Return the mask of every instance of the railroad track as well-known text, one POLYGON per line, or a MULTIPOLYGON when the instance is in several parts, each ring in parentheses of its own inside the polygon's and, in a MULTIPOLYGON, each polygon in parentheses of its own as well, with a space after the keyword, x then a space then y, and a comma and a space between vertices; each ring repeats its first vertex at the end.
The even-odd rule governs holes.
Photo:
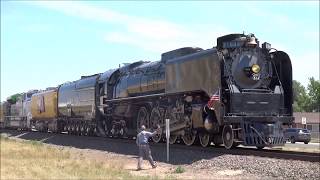
MULTIPOLYGON (((77 148, 81 148, 102 150, 120 153, 136 155, 136 149, 135 141, 131 139, 121 139, 101 137, 75 136, 76 135, 58 134, 38 132, 22 131, 2 129, 0 132, 3 133, 7 133, 9 137, 14 137, 28 140, 32 140, 41 141, 45 143, 66 146, 72 146, 77 148)), ((180 154, 188 154, 188 152, 199 154, 199 159, 202 158, 210 157, 210 155, 221 155, 225 154, 238 155, 253 156, 271 158, 281 159, 296 160, 312 162, 320 162, 320 153, 301 152, 291 151, 284 151, 277 149, 266 149, 260 150, 253 148, 241 147, 237 147, 233 149, 228 150, 221 146, 217 147, 212 145, 205 148, 197 145, 189 146, 184 145, 180 144, 174 144, 170 146, 170 154, 173 154, 171 158, 174 163, 175 161, 175 157, 180 154)), ((156 143, 151 143, 152 150, 158 152, 155 154, 159 154, 159 157, 166 153, 165 150, 166 144, 162 143, 154 144, 156 143)), ((191 158, 189 162, 193 161, 191 158)))
MULTIPOLYGON (((264 149, 260 150, 253 148, 242 147, 238 147, 231 149, 226 149, 222 146, 217 147, 217 146, 212 145, 205 148, 200 146, 201 145, 195 145, 186 147, 186 145, 178 144, 169 145, 173 148, 187 150, 185 149, 201 151, 205 151, 209 153, 229 154, 236 155, 240 155, 255 156, 271 158, 284 159, 288 159, 305 161, 314 162, 320 162, 320 153, 301 152, 293 151, 287 151, 276 149, 264 149)), ((153 144, 153 146, 163 146, 163 144, 153 144)))

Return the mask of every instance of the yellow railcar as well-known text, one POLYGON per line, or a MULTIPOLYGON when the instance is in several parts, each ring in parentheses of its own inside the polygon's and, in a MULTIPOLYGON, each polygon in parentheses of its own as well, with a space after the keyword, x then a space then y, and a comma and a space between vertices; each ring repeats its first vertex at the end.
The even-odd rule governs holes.
POLYGON ((55 90, 49 90, 51 91, 47 91, 35 94, 32 97, 31 104, 31 108, 32 118, 35 120, 41 120, 56 119, 57 117, 57 91, 55 90))
POLYGON ((44 130, 57 131, 57 117, 58 113, 57 108, 57 90, 55 89, 56 90, 51 90, 38 93, 33 95, 31 101, 31 107, 32 121, 35 128, 39 130, 44 130))
POLYGON ((0 128, 4 128, 6 123, 7 123, 7 116, 9 116, 9 112, 10 106, 8 102, 4 101, 5 102, 1 102, 0 105, 1 103, 0 108, 0 128))

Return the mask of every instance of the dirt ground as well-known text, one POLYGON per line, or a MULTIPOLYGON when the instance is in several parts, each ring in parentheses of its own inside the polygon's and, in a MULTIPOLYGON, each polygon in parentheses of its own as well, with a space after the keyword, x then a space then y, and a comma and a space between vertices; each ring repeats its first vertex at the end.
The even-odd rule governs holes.
MULTIPOLYGON (((192 167, 192 165, 173 165, 169 163, 157 162, 157 168, 153 169, 147 160, 144 159, 142 169, 143 170, 137 171, 137 156, 112 153, 103 151, 88 149, 79 149, 71 147, 63 147, 60 146, 56 147, 67 151, 71 151, 74 158, 78 158, 83 157, 92 159, 98 161, 113 161, 122 164, 124 169, 129 171, 132 175, 143 176, 157 177, 165 179, 195 179, 199 180, 214 179, 262 179, 254 175, 249 174, 241 170, 229 170, 227 169, 219 171, 212 172, 207 169, 203 169, 199 170, 192 167), (176 170, 179 166, 185 171, 181 173, 177 173, 176 170)), ((52 146, 57 146, 55 145, 49 145, 52 146)))
POLYGON ((71 158, 80 159, 88 158, 96 161, 110 163, 127 171, 132 175, 141 176, 149 176, 146 178, 159 179, 195 179, 199 180, 206 179, 318 179, 318 176, 310 176, 318 170, 310 172, 310 167, 317 167, 318 163, 313 163, 298 161, 294 161, 283 159, 274 159, 266 157, 259 157, 247 155, 243 156, 239 155, 226 154, 208 151, 202 151, 201 148, 185 150, 174 148, 170 149, 171 158, 169 163, 166 163, 166 149, 164 144, 162 145, 151 144, 152 155, 158 166, 156 169, 152 169, 148 161, 144 160, 142 170, 137 171, 137 159, 138 149, 133 140, 120 140, 81 136, 76 136, 60 134, 41 133, 29 132, 7 131, 8 137, 20 140, 29 140, 42 142, 48 146, 51 146, 61 150, 70 152, 71 158), (293 169, 292 164, 299 163, 299 168, 293 169), (301 165, 305 165, 302 169, 301 165))

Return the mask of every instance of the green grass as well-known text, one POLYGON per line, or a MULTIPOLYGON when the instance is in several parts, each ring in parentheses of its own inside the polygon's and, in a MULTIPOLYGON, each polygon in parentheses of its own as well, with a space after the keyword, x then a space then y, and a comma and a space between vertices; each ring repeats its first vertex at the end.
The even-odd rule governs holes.
POLYGON ((185 170, 182 166, 178 166, 175 170, 174 172, 177 173, 184 173, 185 171, 185 170))
POLYGON ((79 158, 72 157, 69 151, 57 149, 53 147, 47 146, 40 142, 36 141, 16 141, 2 135, 0 139, 1 147, 1 174, 0 179, 126 179, 158 179, 158 177, 143 177, 131 175, 129 171, 123 169, 123 164, 112 160, 103 162, 83 157, 79 158))

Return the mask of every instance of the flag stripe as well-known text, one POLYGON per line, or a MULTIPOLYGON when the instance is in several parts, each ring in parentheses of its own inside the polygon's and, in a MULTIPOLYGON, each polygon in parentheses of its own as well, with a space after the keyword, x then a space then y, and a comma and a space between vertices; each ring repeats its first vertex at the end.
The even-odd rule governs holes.
POLYGON ((210 98, 207 104, 208 107, 211 108, 213 107, 215 101, 220 101, 220 95, 219 90, 215 92, 210 98))

